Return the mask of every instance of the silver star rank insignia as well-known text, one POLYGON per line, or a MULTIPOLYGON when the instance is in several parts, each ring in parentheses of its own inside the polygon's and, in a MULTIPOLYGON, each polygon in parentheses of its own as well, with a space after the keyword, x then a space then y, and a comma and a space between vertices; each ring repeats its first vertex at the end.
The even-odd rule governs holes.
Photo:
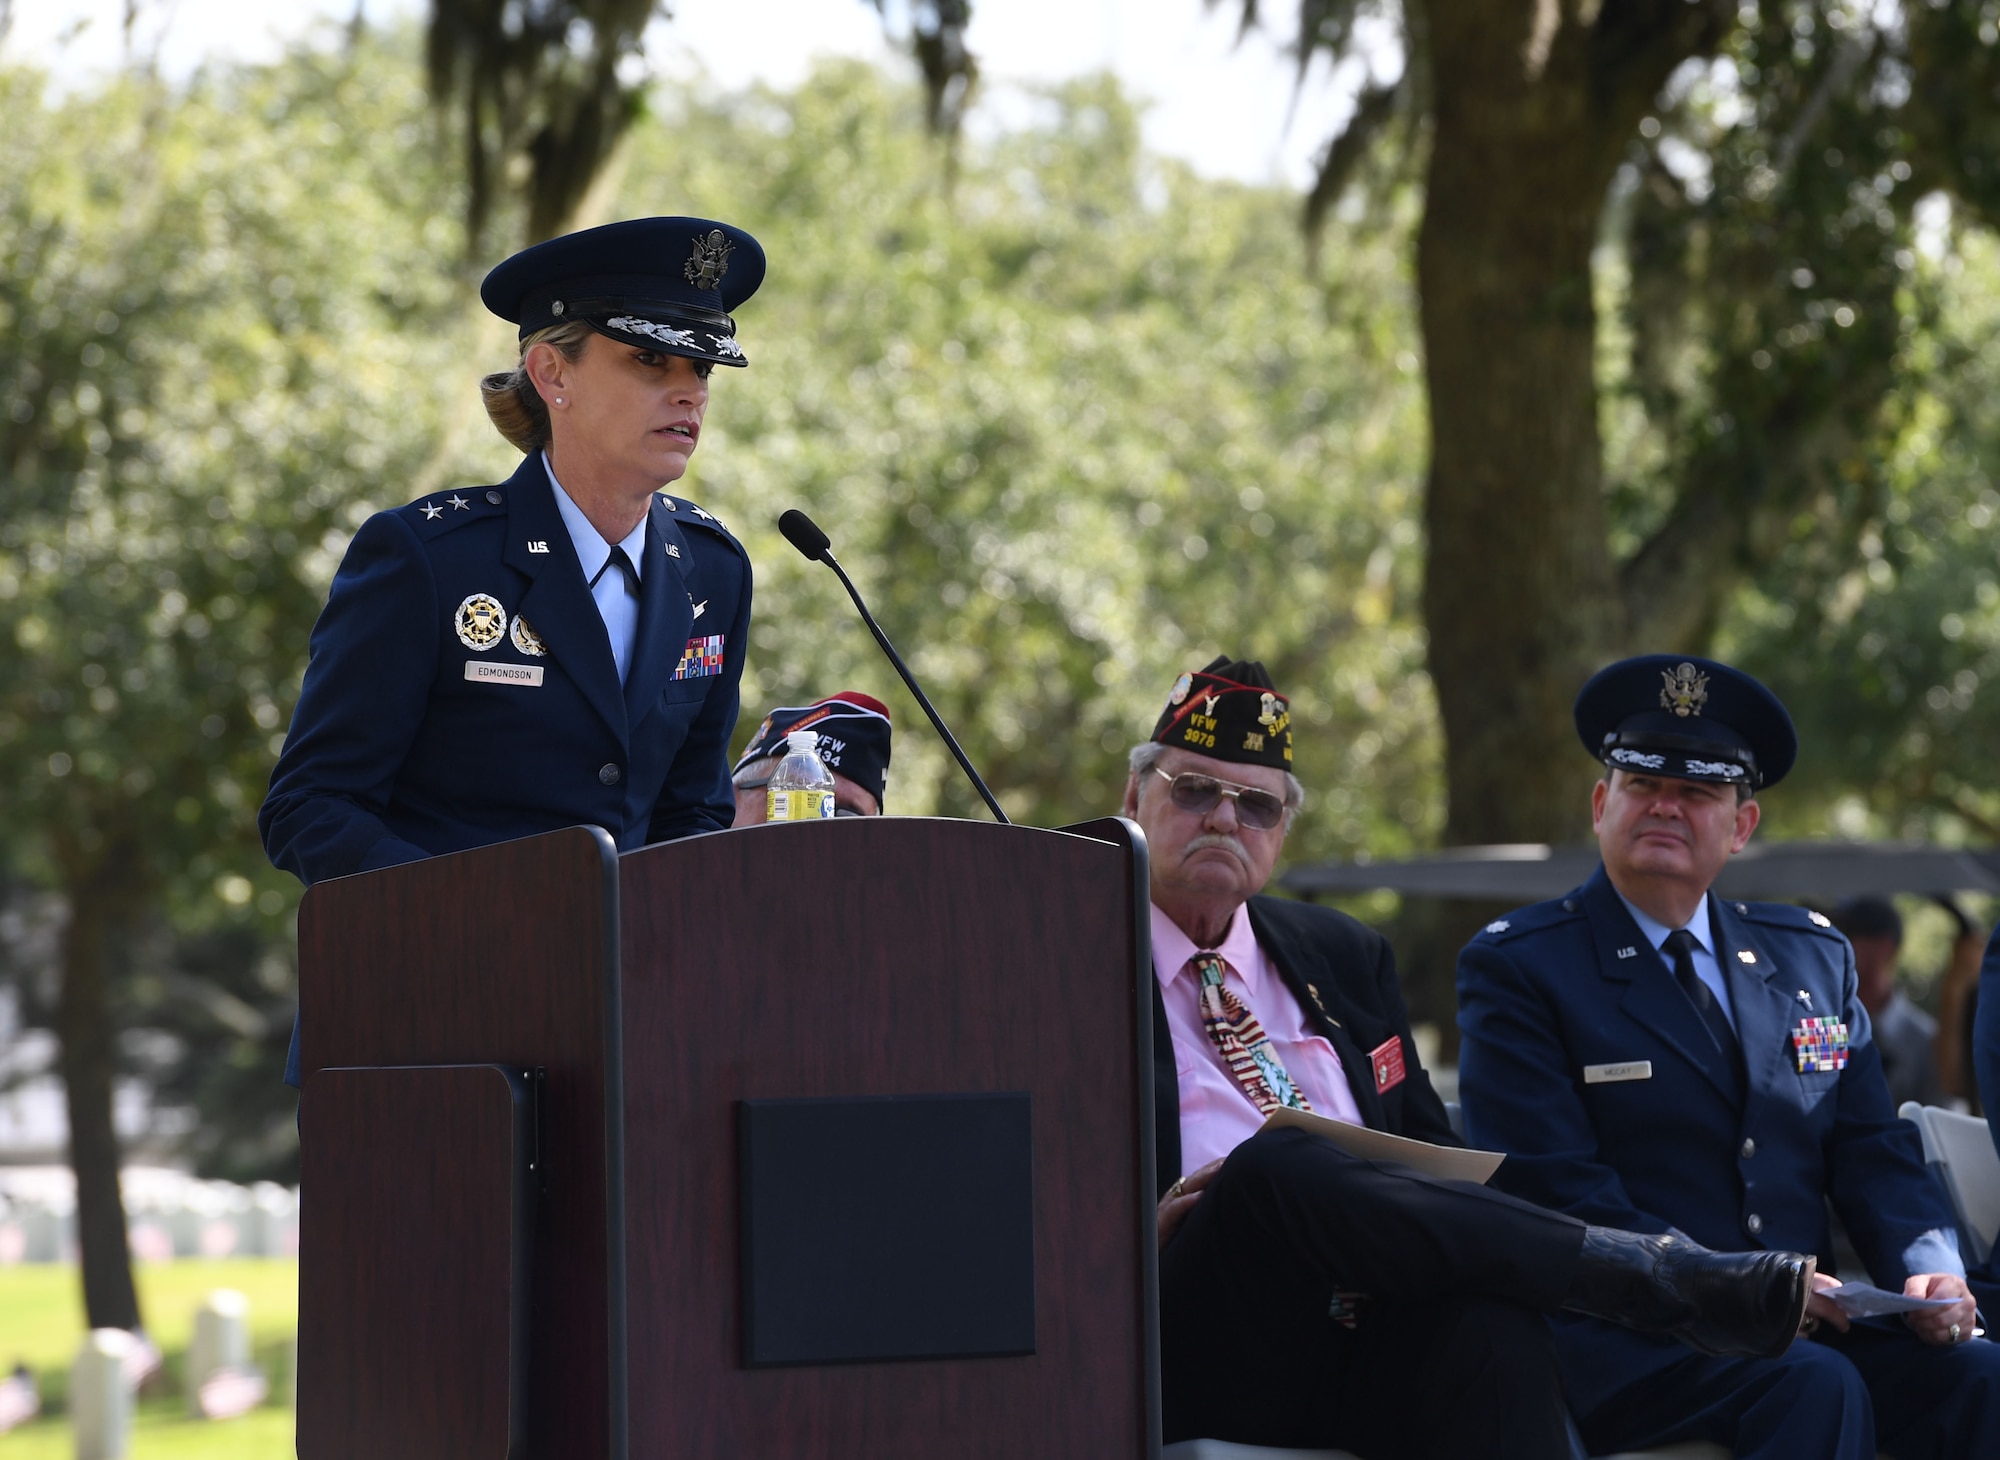
POLYGON ((1810 922, 1821 928, 1831 928, 1831 922, 1826 916, 1817 911, 1808 911, 1808 917, 1810 922))
POLYGON ((437 507, 427 501, 422 508, 426 520, 434 520, 442 515, 442 509, 437 507))
POLYGON ((454 495, 447 500, 455 510, 468 510, 468 501, 461 496, 454 495))
POLYGON ((1487 924, 1483 931, 1489 934, 1497 934, 1508 930, 1511 925, 1507 919, 1500 919, 1487 924))
POLYGON ((713 522, 720 522, 717 518, 699 506, 692 506, 692 509, 697 516, 706 521, 713 522))

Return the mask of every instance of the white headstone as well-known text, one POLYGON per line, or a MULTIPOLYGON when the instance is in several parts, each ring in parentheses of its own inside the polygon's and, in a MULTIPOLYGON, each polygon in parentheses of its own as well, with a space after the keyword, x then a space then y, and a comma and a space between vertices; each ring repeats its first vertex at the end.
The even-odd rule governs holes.
POLYGON ((196 1315, 193 1336, 188 1353, 186 1373, 190 1412, 198 1416, 205 1412, 200 1398, 201 1385, 220 1370, 246 1371, 250 1368, 249 1305, 247 1297, 237 1290, 218 1289, 208 1293, 196 1315))
POLYGON ((71 1371, 69 1399, 77 1460, 124 1460, 128 1454, 132 1412, 132 1392, 124 1371, 134 1340, 131 1334, 117 1329, 98 1329, 88 1335, 71 1371))

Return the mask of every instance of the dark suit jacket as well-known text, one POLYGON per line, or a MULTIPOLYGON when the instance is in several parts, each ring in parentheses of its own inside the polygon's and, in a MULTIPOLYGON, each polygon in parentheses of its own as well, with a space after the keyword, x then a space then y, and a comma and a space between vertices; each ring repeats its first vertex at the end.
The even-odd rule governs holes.
MULTIPOLYGON (((1388 940, 1357 920, 1331 909, 1258 895, 1248 902, 1252 929, 1314 1028, 1334 1046, 1367 1127, 1443 1145, 1462 1146, 1417 1055, 1388 940), (1403 1081, 1385 1092, 1377 1090, 1368 1053, 1393 1038, 1401 1041, 1406 1073, 1403 1081)), ((1159 1195, 1163 1195, 1181 1171, 1179 1093, 1172 1038, 1157 977, 1153 983, 1155 1130, 1159 1195)))
MULTIPOLYGON (((1816 1254, 1829 1272, 1834 1262, 1825 1206, 1830 1199, 1876 1283, 1898 1291, 1909 1272, 1903 1253, 1921 1237, 1953 1224, 1944 1195, 1924 1165, 1918 1133, 1891 1108, 1846 939, 1803 908, 1710 900, 1749 1085, 1741 1094, 1731 1065, 1657 953, 1650 948, 1602 870, 1565 899, 1537 904, 1493 922, 1462 951, 1458 975, 1462 1097, 1469 1140, 1509 1154, 1496 1185, 1591 1223, 1651 1234, 1675 1229, 1718 1251, 1787 1250, 1816 1254), (1841 1072, 1799 1072, 1790 1038, 1805 1017, 1834 1016, 1849 1027, 1849 1059, 1841 1072), (1587 1069, 1650 1064, 1646 1078, 1591 1080, 1587 1069)), ((1585 1414, 1619 1388, 1687 1355, 1680 1344, 1560 1315, 1552 1321, 1572 1401, 1585 1414)))
POLYGON ((501 486, 446 492, 370 518, 354 536, 310 641, 312 659, 259 822, 271 860, 308 883, 578 824, 602 825, 621 849, 731 825, 734 810, 726 750, 736 717, 751 602, 751 567, 742 548, 719 523, 689 501, 656 495, 645 540, 638 629, 628 679, 620 686, 607 635, 537 451, 501 486), (461 605, 476 594, 498 601, 508 620, 496 643, 469 646, 457 630, 461 605))

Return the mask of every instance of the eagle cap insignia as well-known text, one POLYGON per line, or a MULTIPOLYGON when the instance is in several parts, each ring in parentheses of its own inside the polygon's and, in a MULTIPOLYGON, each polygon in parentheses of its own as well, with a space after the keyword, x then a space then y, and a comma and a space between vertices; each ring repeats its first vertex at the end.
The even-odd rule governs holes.
POLYGON ((1708 676, 1700 671, 1691 663, 1684 662, 1671 669, 1662 671, 1663 683, 1660 698, 1661 707, 1670 710, 1679 717, 1698 716, 1708 697, 1707 690, 1708 676))
POLYGON ((714 290, 726 273, 733 245, 721 229, 712 229, 705 235, 697 235, 693 242, 691 255, 684 265, 684 276, 688 283, 701 290, 714 290))

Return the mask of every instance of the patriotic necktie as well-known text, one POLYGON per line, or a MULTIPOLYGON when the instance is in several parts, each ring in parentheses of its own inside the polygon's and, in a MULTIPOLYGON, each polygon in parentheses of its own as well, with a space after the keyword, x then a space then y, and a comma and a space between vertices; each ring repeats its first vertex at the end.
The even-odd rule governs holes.
POLYGON ((1189 961, 1198 980, 1203 1021, 1209 1037, 1250 1100, 1262 1113, 1283 1107, 1311 1111, 1310 1102, 1288 1074, 1256 1016, 1223 984, 1225 962, 1214 952, 1202 952, 1189 961))

